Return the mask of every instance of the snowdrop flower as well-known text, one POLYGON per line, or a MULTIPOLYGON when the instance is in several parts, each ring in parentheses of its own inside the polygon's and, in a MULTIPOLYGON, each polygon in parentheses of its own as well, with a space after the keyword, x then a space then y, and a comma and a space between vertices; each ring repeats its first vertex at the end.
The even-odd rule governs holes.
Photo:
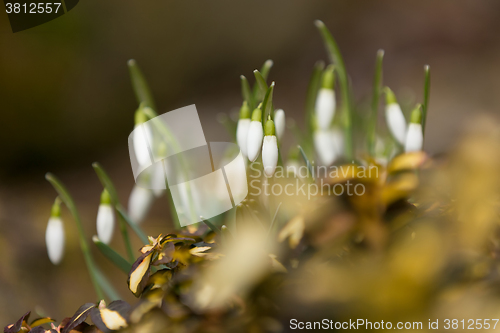
POLYGON ((267 177, 272 177, 275 171, 277 165, 278 159, 278 151, 277 138, 275 134, 275 125, 269 114, 267 122, 265 124, 265 134, 262 151, 262 159, 263 163, 264 171, 267 177))
POLYGON ((285 112, 281 109, 279 109, 275 111, 274 118, 274 123, 276 131, 276 135, 279 141, 281 142, 284 134, 285 128, 285 112))
POLYGON ((45 236, 47 250, 50 261, 55 265, 57 265, 61 262, 64 253, 65 237, 63 224, 60 215, 60 207, 61 201, 57 197, 52 207, 51 214, 48 223, 45 236))
POLYGON ((154 195, 152 191, 148 189, 145 189, 137 185, 135 185, 131 192, 129 199, 128 206, 129 214, 133 222, 140 224, 144 219, 152 204, 154 199, 154 195))
POLYGON ((247 143, 247 149, 248 159, 253 163, 258 157, 262 146, 263 136, 263 129, 261 120, 262 116, 262 110, 258 108, 253 111, 250 125, 248 130, 247 143))
POLYGON ((102 243, 109 244, 112 238, 115 225, 115 218, 111 204, 110 196, 106 188, 101 195, 100 204, 98 209, 96 226, 97 228, 97 235, 102 243))
POLYGON ((385 88, 386 100, 386 106, 385 110, 386 122, 392 135, 401 145, 405 144, 407 126, 405 118, 401 109, 392 90, 387 87, 385 88))
POLYGON ((411 121, 408 128, 408 132, 406 137, 405 148, 405 152, 410 152, 421 151, 423 147, 423 132, 421 123, 422 119, 422 112, 419 104, 413 111, 411 115, 411 121))
POLYGON ((333 128, 330 132, 331 132, 331 137, 334 150, 336 157, 338 157, 344 155, 344 147, 345 149, 344 140, 344 136, 341 130, 337 128, 333 128))
POLYGON ((141 105, 135 114, 135 124, 133 138, 133 142, 134 150, 137 160, 140 165, 149 165, 151 162, 151 160, 148 149, 148 139, 150 143, 151 141, 152 135, 149 127, 142 125, 148 120, 141 105))
POLYGON ((334 117, 336 106, 334 87, 334 71, 333 66, 330 66, 324 71, 322 79, 322 84, 317 96, 315 108, 315 113, 318 125, 320 129, 325 130, 329 128, 334 117))
MULTIPOLYGON (((166 162, 164 165, 163 161, 159 161, 154 164, 149 168, 151 171, 151 187, 154 194, 156 198, 162 196, 166 189, 166 162)), ((157 152, 158 156, 166 156, 166 152, 167 148, 166 143, 161 140, 157 146, 157 152)))
POLYGON ((326 130, 318 129, 313 133, 314 145, 317 153, 322 164, 328 166, 332 164, 336 158, 336 155, 334 143, 334 136, 331 130, 326 130))
POLYGON ((245 158, 247 157, 247 141, 248 133, 251 121, 250 118, 250 110, 246 101, 244 101, 242 106, 240 110, 240 117, 238 121, 236 135, 238 144, 242 153, 245 158))

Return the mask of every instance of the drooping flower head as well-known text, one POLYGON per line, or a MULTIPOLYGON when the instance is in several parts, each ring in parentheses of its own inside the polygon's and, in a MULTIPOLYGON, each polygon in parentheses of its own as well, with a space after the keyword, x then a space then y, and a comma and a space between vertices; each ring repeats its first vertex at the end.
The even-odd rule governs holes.
POLYGON ((110 195, 106 189, 104 189, 101 195, 100 204, 98 209, 96 226, 97 228, 97 234, 100 240, 104 243, 109 244, 112 238, 115 225, 115 218, 113 210, 111 203, 110 195))
POLYGON ((48 254, 50 260, 54 265, 58 265, 61 261, 63 257, 64 252, 65 240, 65 235, 64 230, 63 223, 61 219, 61 200, 57 197, 52 207, 51 211, 51 215, 47 225, 45 237, 48 254))
POLYGON ((336 104, 334 86, 334 67, 329 65, 324 72, 322 78, 322 83, 317 96, 315 108, 315 114, 317 122, 317 125, 320 129, 325 130, 329 128, 331 124, 335 114, 336 104))
POLYGON ((240 115, 237 126, 237 142, 244 157, 247 157, 247 138, 251 120, 250 119, 250 110, 247 102, 245 100, 240 110, 240 115))
POLYGON ((264 171, 267 177, 272 177, 275 171, 277 165, 278 159, 278 149, 275 127, 274 123, 270 115, 269 115, 267 120, 265 124, 265 134, 263 143, 262 154, 262 159, 263 163, 264 171))
POLYGON ((392 135, 400 145, 404 145, 405 143, 407 127, 406 121, 403 113, 398 103, 395 95, 389 87, 385 87, 386 104, 385 111, 386 122, 390 132, 392 135))
POLYGON ((258 157, 262 146, 263 136, 262 117, 262 111, 260 108, 256 108, 252 114, 251 122, 249 127, 247 139, 247 149, 248 159, 253 163, 258 157))
POLYGON ((406 137, 405 148, 405 152, 410 152, 421 151, 423 147, 423 131, 421 123, 422 121, 422 113, 421 106, 417 104, 417 107, 412 111, 410 125, 409 123, 408 132, 406 137))

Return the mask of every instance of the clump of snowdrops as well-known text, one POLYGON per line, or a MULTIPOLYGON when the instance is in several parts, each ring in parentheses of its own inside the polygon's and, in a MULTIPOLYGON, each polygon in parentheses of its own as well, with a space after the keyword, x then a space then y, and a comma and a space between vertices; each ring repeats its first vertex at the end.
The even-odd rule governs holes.
MULTIPOLYGON (((396 94, 382 82, 383 50, 376 55, 371 108, 365 109, 355 104, 344 62, 334 39, 322 22, 315 23, 324 41, 331 64, 316 63, 307 89, 304 126, 297 126, 298 120, 285 124, 286 111, 275 107, 273 97, 277 84, 268 82, 273 61, 266 61, 260 71, 254 70, 255 82, 252 88, 246 76, 241 76, 243 102, 236 122, 226 116, 220 118, 238 144, 247 161, 248 182, 259 180, 252 186, 262 189, 270 184, 293 188, 314 185, 322 190, 308 195, 288 195, 249 191, 248 198, 232 210, 198 224, 166 231, 163 235, 146 237, 140 226, 153 200, 168 200, 168 193, 133 187, 127 210, 121 203, 110 177, 97 162, 93 166, 103 186, 97 217, 96 235, 91 239, 103 255, 124 272, 130 291, 139 299, 133 304, 124 303, 93 259, 76 205, 61 181, 51 174, 46 177, 58 192, 47 227, 46 238, 49 258, 56 265, 63 259, 65 223, 61 219, 61 205, 68 207, 79 230, 81 248, 96 293, 71 316, 56 324, 50 317, 28 322, 29 313, 5 328, 5 332, 146 332, 280 332, 289 329, 292 318, 302 322, 328 320, 422 321, 425 328, 429 319, 495 318, 500 311, 499 284, 499 201, 500 133, 498 125, 488 120, 475 123, 468 135, 445 160, 432 159, 422 151, 429 100, 430 70, 425 66, 422 103, 402 111, 396 94), (123 256, 108 245, 115 232, 116 223, 128 251, 123 256), (334 186, 348 183, 364 186, 362 195, 337 194, 334 186), (129 230, 145 244, 138 252, 130 246, 129 230), (290 151, 284 152, 284 140, 291 132, 295 138, 290 151), (319 166, 327 168, 323 174, 314 171, 319 166), (343 167, 353 171, 330 173, 343 167), (377 172, 366 176, 365 167, 377 172), (385 125, 380 127, 379 118, 385 118, 385 125)), ((139 106, 135 118, 136 126, 154 117, 157 109, 145 79, 134 60, 129 67, 139 106)))

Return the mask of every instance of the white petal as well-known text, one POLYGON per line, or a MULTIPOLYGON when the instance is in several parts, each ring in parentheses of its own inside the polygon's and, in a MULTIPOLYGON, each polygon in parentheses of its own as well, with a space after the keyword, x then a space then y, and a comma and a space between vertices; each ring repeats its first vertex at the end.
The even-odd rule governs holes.
POLYGON ((150 143, 152 144, 151 140, 152 136, 149 127, 145 126, 144 124, 140 124, 135 126, 133 137, 133 142, 134 150, 137 160, 140 165, 147 165, 151 164, 151 160, 148 148, 150 143))
POLYGON ((98 209, 97 218, 97 234, 101 242, 106 243, 104 244, 109 244, 112 238, 115 224, 115 218, 112 207, 108 204, 101 204, 98 209))
POLYGON ((405 150, 406 152, 410 152, 421 151, 423 146, 423 134, 421 124, 414 123, 410 123, 408 130, 407 137, 406 136, 405 150))
POLYGON ((388 126, 391 133, 394 137, 401 145, 405 145, 406 133, 406 121, 402 111, 399 104, 393 103, 386 106, 386 121, 388 126))
POLYGON ((263 136, 263 132, 262 123, 258 121, 251 121, 248 132, 247 143, 247 152, 249 160, 253 162, 258 158, 262 146, 263 136))
POLYGON ((130 195, 128 204, 129 214, 133 222, 139 224, 143 221, 153 202, 154 196, 153 191, 135 185, 130 195))
POLYGON ((320 160, 322 164, 329 166, 334 162, 336 157, 334 144, 333 141, 333 136, 331 131, 319 130, 314 133, 314 145, 320 160))
POLYGON ((277 139, 274 135, 272 136, 265 136, 264 139, 262 153, 262 158, 264 170, 267 177, 272 177, 275 171, 277 165, 278 159, 278 152, 277 139))
POLYGON ((285 113, 282 109, 278 109, 275 113, 274 118, 275 127, 276 131, 276 135, 279 141, 281 142, 285 131, 285 113))
POLYGON ((247 141, 248 133, 251 121, 250 119, 239 119, 238 121, 236 137, 237 135, 237 142, 244 157, 246 158, 247 156, 247 141))
POLYGON ((331 131, 331 135, 334 148, 335 155, 338 156, 342 156, 344 153, 345 147, 344 140, 344 136, 341 130, 337 129, 332 129, 331 131))
POLYGON ((65 237, 63 225, 61 219, 56 217, 51 217, 48 222, 45 237, 48 254, 50 261, 55 265, 59 264, 62 259, 64 252, 65 237))
POLYGON ((152 167, 151 187, 155 196, 158 198, 159 197, 165 192, 166 182, 166 178, 165 174, 164 165, 162 162, 156 162, 152 167))
POLYGON ((321 129, 325 130, 329 128, 333 119, 335 113, 336 103, 335 98, 335 94, 334 90, 330 89, 323 88, 319 90, 319 92, 316 101, 315 111, 318 125, 321 129))

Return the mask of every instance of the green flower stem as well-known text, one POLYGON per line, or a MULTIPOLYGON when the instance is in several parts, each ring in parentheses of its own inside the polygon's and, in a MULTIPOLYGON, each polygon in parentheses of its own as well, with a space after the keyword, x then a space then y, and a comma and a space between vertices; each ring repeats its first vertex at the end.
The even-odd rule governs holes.
POLYGON ((344 109, 343 118, 343 122, 345 134, 345 152, 347 160, 352 160, 354 156, 352 129, 352 113, 353 111, 351 99, 351 95, 349 89, 349 83, 344 61, 337 44, 335 40, 323 22, 318 19, 315 24, 320 32, 324 41, 330 60, 335 66, 338 76, 344 109))
POLYGON ((425 134, 426 124, 427 114, 429 101, 430 89, 430 80, 431 78, 430 67, 431 66, 427 65, 424 68, 425 75, 424 88, 424 101, 422 109, 423 109, 422 122, 422 128, 423 134, 425 134))
POLYGON ((382 86, 382 74, 384 51, 380 49, 377 53, 374 78, 373 81, 373 90, 371 108, 371 116, 369 121, 368 136, 369 153, 372 157, 375 155, 376 133, 378 114, 379 102, 382 86))
MULTIPOLYGON (((117 211, 117 208, 120 204, 117 192, 112 181, 100 164, 95 161, 92 165, 102 185, 108 192, 110 196, 112 204, 117 211)), ((131 261, 135 260, 134 254, 127 228, 126 222, 119 213, 119 225, 120 229, 125 245, 128 257, 131 261)))
POLYGON ((280 208, 282 204, 282 202, 280 202, 277 207, 273 218, 270 225, 267 236, 268 240, 270 236, 275 226, 275 225, 280 208))
POLYGON ((101 242, 97 236, 93 236, 92 239, 94 243, 104 256, 120 269, 127 274, 131 271, 132 265, 124 258, 113 249, 105 243, 101 242))
POLYGON ((99 270, 94 261, 84 233, 84 231, 80 216, 73 199, 61 181, 51 173, 47 173, 45 177, 51 184, 57 192, 59 196, 71 213, 76 223, 80 241, 80 245, 89 274, 90 274, 91 280, 99 300, 104 299, 103 289, 111 299, 111 295, 117 296, 117 294, 114 290, 111 285, 106 286, 107 281, 103 274, 99 270))
POLYGON ((218 235, 220 234, 220 230, 213 224, 209 221, 205 219, 202 218, 204 217, 199 217, 203 220, 201 221, 206 224, 214 233, 218 235))
POLYGON ((96 276, 96 279, 99 284, 103 289, 105 293, 110 300, 111 301, 119 300, 123 299, 115 290, 113 286, 99 269, 98 268, 95 272, 96 276))
POLYGON ((154 101, 153 96, 146 80, 142 72, 138 66, 136 60, 132 59, 128 61, 129 71, 133 88, 138 104, 143 103, 143 102, 148 106, 156 110, 156 106, 154 101))
POLYGON ((304 151, 300 145, 297 146, 301 154, 301 155, 305 162, 308 170, 310 180, 313 182, 314 182, 314 180, 312 166, 304 151))
POLYGON ((311 149, 313 146, 312 137, 315 127, 314 120, 315 106, 318 93, 321 83, 322 73, 324 69, 325 63, 319 60, 314 66, 308 85, 306 96, 306 103, 305 107, 306 113, 306 137, 309 139, 305 148, 311 149))
POLYGON ((118 213, 132 229, 140 239, 143 244, 145 245, 149 244, 149 241, 147 237, 137 224, 133 222, 127 213, 124 207, 120 204, 118 204, 115 208, 118 213))

